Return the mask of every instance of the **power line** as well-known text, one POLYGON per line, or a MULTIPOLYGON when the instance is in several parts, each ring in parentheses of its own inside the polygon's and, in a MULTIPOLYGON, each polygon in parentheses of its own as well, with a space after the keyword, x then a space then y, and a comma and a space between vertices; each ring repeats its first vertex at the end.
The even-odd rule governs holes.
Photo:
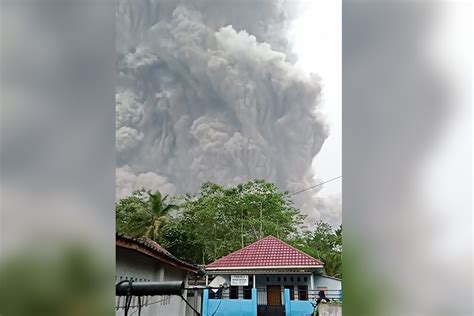
POLYGON ((201 315, 186 299, 182 296, 184 295, 180 295, 181 299, 195 312, 195 315, 199 316, 201 315))
POLYGON ((299 191, 297 191, 289 195, 291 196, 307 191, 322 185, 338 179, 343 177, 341 176, 339 176, 334 178, 317 184, 312 186, 299 191))

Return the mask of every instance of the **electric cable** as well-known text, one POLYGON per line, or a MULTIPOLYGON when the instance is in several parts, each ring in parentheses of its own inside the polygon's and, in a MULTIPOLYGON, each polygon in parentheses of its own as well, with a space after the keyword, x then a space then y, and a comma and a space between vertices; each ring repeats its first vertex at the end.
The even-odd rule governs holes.
POLYGON ((338 176, 338 177, 333 178, 329 180, 322 182, 312 186, 295 192, 290 194, 290 196, 293 196, 298 194, 312 189, 327 183, 331 182, 340 178, 342 178, 342 176, 338 176))
POLYGON ((216 316, 215 315, 219 309, 222 302, 222 299, 220 299, 219 302, 218 306, 217 306, 215 311, 212 313, 212 316, 216 316))
POLYGON ((194 311, 197 316, 200 316, 201 315, 187 300, 181 295, 180 294, 181 299, 194 311))

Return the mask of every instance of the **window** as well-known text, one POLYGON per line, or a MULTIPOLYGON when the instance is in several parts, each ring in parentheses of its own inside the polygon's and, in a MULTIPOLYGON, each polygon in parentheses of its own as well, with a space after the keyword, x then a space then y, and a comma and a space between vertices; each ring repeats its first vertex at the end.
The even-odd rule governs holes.
POLYGON ((252 297, 252 286, 245 286, 243 289, 243 298, 246 299, 251 299, 252 297))
POLYGON ((292 276, 290 279, 291 282, 294 282, 294 278, 292 276))
POLYGON ((252 297, 253 279, 253 277, 252 276, 248 276, 249 279, 248 286, 244 286, 243 289, 243 298, 246 299, 251 299, 252 297))
POLYGON ((294 286, 292 285, 285 285, 284 287, 285 289, 289 289, 290 291, 289 290, 290 294, 290 300, 294 300, 294 286))
POLYGON ((307 282, 308 281, 307 277, 304 277, 304 282, 307 282))
POLYGON ((281 282, 281 277, 278 277, 278 282, 281 282))
POLYGON ((266 282, 270 282, 270 278, 268 277, 266 277, 266 282))
POLYGON ((301 278, 299 277, 297 277, 297 282, 301 282, 301 278))
POLYGON ((230 289, 229 298, 232 299, 238 299, 238 291, 239 287, 237 286, 231 286, 230 289))
POLYGON ((287 277, 284 277, 284 282, 287 282, 287 277))
POLYGON ((308 286, 306 285, 298 285, 298 299, 301 300, 308 300, 308 286))

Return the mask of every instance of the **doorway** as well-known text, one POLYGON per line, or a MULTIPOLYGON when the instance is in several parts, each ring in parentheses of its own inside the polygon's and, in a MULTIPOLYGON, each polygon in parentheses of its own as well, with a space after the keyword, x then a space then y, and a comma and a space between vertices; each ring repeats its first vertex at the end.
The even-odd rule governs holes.
POLYGON ((279 285, 267 285, 267 305, 274 306, 281 306, 281 286, 279 285))

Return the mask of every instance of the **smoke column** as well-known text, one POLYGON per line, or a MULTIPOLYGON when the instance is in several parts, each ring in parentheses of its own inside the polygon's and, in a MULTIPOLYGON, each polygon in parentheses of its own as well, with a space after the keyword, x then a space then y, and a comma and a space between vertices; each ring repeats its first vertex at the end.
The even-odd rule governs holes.
MULTIPOLYGON (((137 188, 158 189, 168 195, 196 191, 205 180, 227 185, 258 178, 274 182, 282 190, 295 191, 314 185, 312 162, 328 135, 328 129, 319 111, 320 82, 316 75, 307 75, 294 67, 296 59, 286 38, 287 31, 298 9, 295 4, 282 1, 233 2, 208 0, 190 1, 120 0, 117 5, 117 68, 118 73, 116 95, 117 198, 124 197, 137 188)), ((320 218, 315 190, 295 196, 296 205, 313 220, 320 218)))

